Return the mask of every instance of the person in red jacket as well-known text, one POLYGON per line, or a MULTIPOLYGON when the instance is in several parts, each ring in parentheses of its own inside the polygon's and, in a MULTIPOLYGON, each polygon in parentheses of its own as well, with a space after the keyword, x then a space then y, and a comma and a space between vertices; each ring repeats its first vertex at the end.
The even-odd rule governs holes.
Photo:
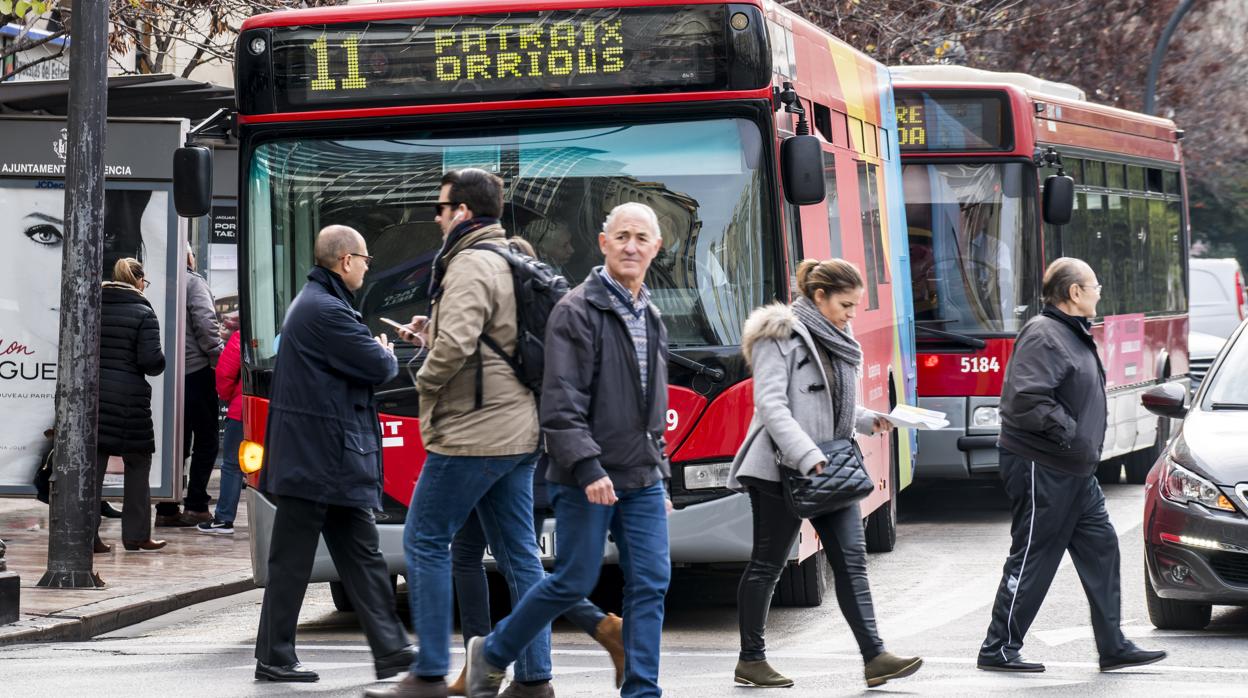
POLYGON ((241 367, 241 333, 236 329, 230 336, 219 358, 215 371, 216 392, 221 401, 229 403, 223 437, 223 448, 220 483, 220 491, 213 519, 196 525, 197 531, 207 534, 233 534, 236 512, 243 485, 243 476, 240 466, 238 453, 243 437, 241 367))

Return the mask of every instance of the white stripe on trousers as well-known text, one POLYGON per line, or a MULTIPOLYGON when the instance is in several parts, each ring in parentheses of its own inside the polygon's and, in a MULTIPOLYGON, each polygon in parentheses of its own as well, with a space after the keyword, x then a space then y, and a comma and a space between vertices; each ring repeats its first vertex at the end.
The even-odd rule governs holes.
POLYGON ((1031 461, 1030 486, 1031 507, 1028 538, 1020 568, 1016 580, 1015 587, 1007 617, 1007 643, 1002 647, 1001 652, 1003 660, 1008 662, 1005 652, 1005 647, 1012 643, 1012 616, 1019 589, 1022 583, 1022 578, 1030 548, 1034 531, 1035 505, 1035 498, 1034 461, 1031 461))

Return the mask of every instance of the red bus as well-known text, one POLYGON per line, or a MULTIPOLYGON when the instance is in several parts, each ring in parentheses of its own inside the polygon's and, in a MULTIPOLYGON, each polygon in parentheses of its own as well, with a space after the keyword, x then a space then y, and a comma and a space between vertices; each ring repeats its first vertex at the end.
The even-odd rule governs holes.
MULTIPOLYGON (((433 206, 444 171, 473 165, 495 172, 505 180, 504 227, 534 244, 540 256, 576 284, 601 260, 595 241, 606 213, 622 201, 644 201, 658 213, 665 245, 646 279, 670 333, 672 363, 666 451, 673 461, 671 549, 675 566, 707 567, 747 562, 752 537, 748 499, 725 488, 728 468, 752 414, 752 388, 739 345, 742 324, 753 307, 791 297, 795 262, 804 256, 845 255, 867 271, 870 302, 856 324, 867 354, 862 391, 867 405, 884 411, 913 393, 903 362, 914 358, 896 318, 905 313, 900 166, 887 70, 780 7, 760 2, 481 0, 368 5, 279 12, 247 19, 240 35, 236 63, 240 173, 240 299, 244 350, 245 451, 254 462, 264 441, 268 391, 285 310, 303 283, 317 230, 330 223, 348 224, 365 235, 374 262, 357 299, 364 320, 376 334, 386 330, 380 319, 426 313, 429 266, 442 241, 433 206)), ((377 391, 384 439, 384 510, 378 516, 382 550, 394 575, 404 572, 400 529, 424 458, 412 374, 420 365, 411 347, 399 346, 400 376, 377 391)), ((892 548, 898 472, 909 478, 910 438, 863 439, 878 490, 862 506, 874 549, 892 548)), ((781 589, 782 601, 819 604, 825 585, 814 532, 807 531, 781 589)), ((255 579, 263 585, 273 506, 252 479, 247 492, 255 579)), ((335 581, 332 561, 320 551, 313 581, 335 581)), ((552 522, 541 536, 546 555, 553 553, 552 522)))
POLYGON ((1090 103, 1079 89, 1022 75, 943 66, 894 68, 918 343, 919 404, 949 414, 950 428, 921 434, 915 475, 925 478, 965 478, 997 470, 998 399, 1016 333, 1039 309, 1040 278, 1047 263, 1061 256, 1082 258, 1094 268, 1104 288, 1094 333, 1107 373, 1110 417, 1099 475, 1103 482, 1118 482, 1124 465, 1128 482, 1141 484, 1169 437, 1169 424, 1140 408, 1139 394, 1158 383, 1188 381, 1187 216, 1179 130, 1172 121, 1090 103), (1074 203, 1068 224, 1054 225, 1043 217, 1043 182, 1060 169, 1074 179, 1074 203))

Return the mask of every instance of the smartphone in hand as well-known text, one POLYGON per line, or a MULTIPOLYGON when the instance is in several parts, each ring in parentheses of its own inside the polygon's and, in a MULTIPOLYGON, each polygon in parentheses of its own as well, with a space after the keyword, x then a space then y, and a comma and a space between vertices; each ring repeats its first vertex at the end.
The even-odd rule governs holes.
POLYGON ((379 320, 384 323, 404 332, 411 334, 416 334, 409 326, 401 324, 391 319, 384 317, 380 317, 379 320))

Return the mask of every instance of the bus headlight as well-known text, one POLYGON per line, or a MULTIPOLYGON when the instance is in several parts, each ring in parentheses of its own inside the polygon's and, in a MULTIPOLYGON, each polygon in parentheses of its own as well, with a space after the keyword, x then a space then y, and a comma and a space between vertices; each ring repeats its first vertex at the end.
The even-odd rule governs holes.
POLYGON ((710 463, 687 466, 683 468, 685 489, 690 490, 721 488, 727 487, 732 465, 731 463, 710 463))
POLYGON ((262 466, 264 449, 262 445, 255 442, 244 440, 240 445, 238 453, 240 468, 244 473, 251 474, 260 470, 262 466))
POLYGON ((1000 415, 998 406, 982 406, 974 409, 972 416, 972 426, 980 428, 1000 428, 1000 415))

